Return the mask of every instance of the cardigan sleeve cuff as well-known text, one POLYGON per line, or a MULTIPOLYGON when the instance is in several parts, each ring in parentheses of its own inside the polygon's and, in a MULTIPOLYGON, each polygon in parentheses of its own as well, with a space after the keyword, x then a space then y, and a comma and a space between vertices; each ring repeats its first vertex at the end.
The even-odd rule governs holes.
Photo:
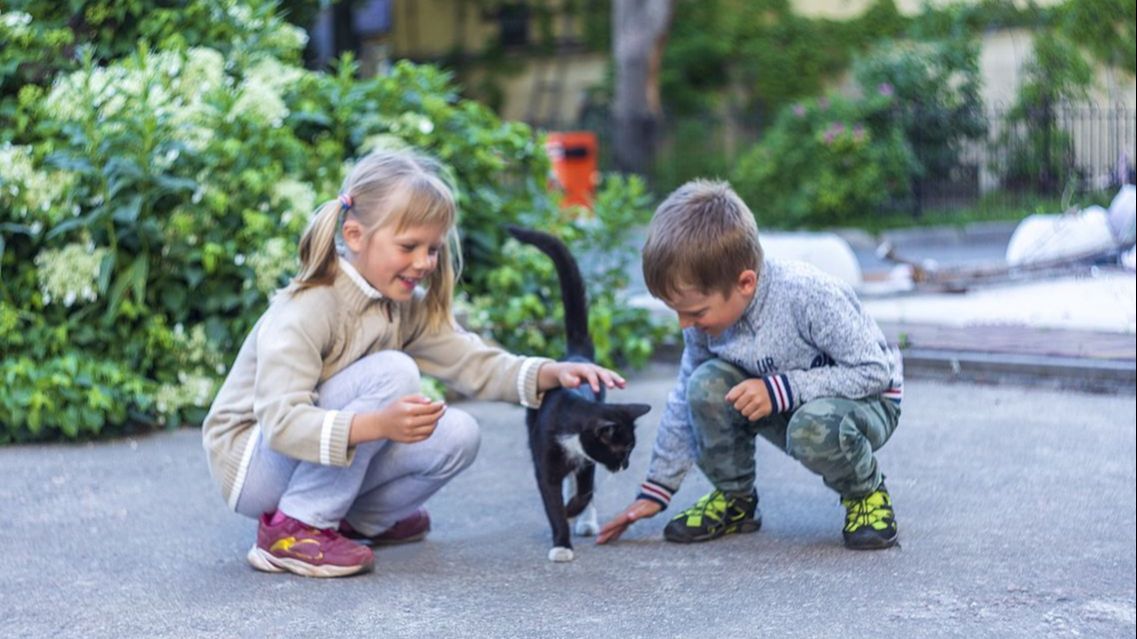
POLYGON ((349 436, 354 413, 343 411, 328 410, 326 414, 321 430, 319 460, 321 464, 342 467, 349 466, 354 456, 354 449, 349 450, 349 436))
POLYGON ((554 360, 538 357, 527 357, 522 365, 517 378, 517 389, 520 403, 527 408, 539 408, 542 402, 544 393, 538 391, 538 373, 541 366, 554 360))
POLYGON ((637 499, 644 499, 652 501, 658 504, 664 509, 668 507, 674 491, 662 485, 647 479, 640 487, 637 499))

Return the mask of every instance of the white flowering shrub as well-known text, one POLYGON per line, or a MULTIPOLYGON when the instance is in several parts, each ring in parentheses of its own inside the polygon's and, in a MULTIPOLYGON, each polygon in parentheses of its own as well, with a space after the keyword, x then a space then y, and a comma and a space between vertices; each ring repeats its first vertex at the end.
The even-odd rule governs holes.
POLYGON ((97 300, 97 279, 99 275, 102 261, 108 252, 104 247, 96 249, 91 245, 69 244, 60 249, 45 249, 36 256, 34 261, 37 271, 43 304, 59 303, 66 307, 93 302, 97 300))
POLYGON ((270 0, 194 0, 173 5, 142 0, 71 3, 7 0, 0 11, 0 258, 0 442, 84 437, 200 421, 244 336, 265 308, 269 296, 296 271, 296 243, 314 208, 335 196, 348 162, 379 144, 416 145, 444 161, 461 203, 468 289, 477 292, 486 287, 486 273, 499 264, 503 223, 549 216, 553 205, 545 188, 549 167, 540 141, 526 125, 503 122, 483 106, 460 99, 448 75, 432 67, 398 64, 388 76, 360 80, 350 59, 330 75, 298 66, 306 34, 279 19, 270 0))

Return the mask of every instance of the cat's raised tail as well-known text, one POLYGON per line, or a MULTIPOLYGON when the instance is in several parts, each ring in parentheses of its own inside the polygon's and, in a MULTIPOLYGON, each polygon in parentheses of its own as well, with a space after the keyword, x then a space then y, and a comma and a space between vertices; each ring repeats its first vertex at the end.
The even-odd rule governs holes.
POLYGON ((577 262, 566 245, 557 237, 543 232, 507 224, 506 230, 519 241, 535 246, 549 257, 555 265, 560 284, 565 323, 568 357, 579 356, 592 361, 594 357, 594 346, 588 331, 588 314, 586 290, 577 262))

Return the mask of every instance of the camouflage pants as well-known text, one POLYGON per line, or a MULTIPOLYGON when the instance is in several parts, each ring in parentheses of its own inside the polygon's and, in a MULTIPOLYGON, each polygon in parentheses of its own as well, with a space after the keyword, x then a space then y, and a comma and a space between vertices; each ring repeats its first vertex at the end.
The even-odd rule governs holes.
POLYGON ((883 479, 874 454, 889 438, 897 426, 900 410, 892 401, 877 396, 860 399, 820 398, 805 403, 791 413, 775 414, 751 422, 724 399, 730 388, 752 377, 734 365, 713 358, 699 366, 690 377, 687 388, 689 415, 698 448, 698 466, 716 488, 729 493, 749 493, 754 485, 756 469, 755 454, 755 437, 760 435, 822 477, 825 484, 843 497, 860 497, 876 489, 883 479))

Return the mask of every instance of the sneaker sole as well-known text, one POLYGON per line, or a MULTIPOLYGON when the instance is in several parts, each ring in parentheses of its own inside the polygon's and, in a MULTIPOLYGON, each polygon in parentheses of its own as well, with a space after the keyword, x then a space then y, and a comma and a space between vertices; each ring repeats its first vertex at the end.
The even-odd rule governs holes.
POLYGON ((886 539, 877 538, 868 540, 867 542, 862 541, 850 543, 847 539, 844 544, 848 549, 855 550, 880 550, 890 548, 898 544, 898 535, 894 535, 890 538, 886 539))
POLYGON ((359 540, 374 546, 393 546, 423 541, 429 532, 429 529, 427 530, 415 535, 399 539, 389 540, 379 540, 371 538, 366 538, 359 540))
POLYGON ((295 559, 277 557, 255 545, 248 551, 246 557, 247 561, 254 569, 264 572, 272 573, 289 572, 306 577, 321 578, 330 578, 348 576, 367 571, 373 567, 373 562, 355 566, 315 565, 295 559))
POLYGON ((664 535, 665 540, 676 543, 696 543, 714 540, 732 534, 744 534, 756 532, 760 529, 762 523, 761 519, 750 519, 738 522, 729 526, 724 530, 720 532, 714 532, 699 536, 689 537, 680 537, 669 534, 665 528, 664 535))

